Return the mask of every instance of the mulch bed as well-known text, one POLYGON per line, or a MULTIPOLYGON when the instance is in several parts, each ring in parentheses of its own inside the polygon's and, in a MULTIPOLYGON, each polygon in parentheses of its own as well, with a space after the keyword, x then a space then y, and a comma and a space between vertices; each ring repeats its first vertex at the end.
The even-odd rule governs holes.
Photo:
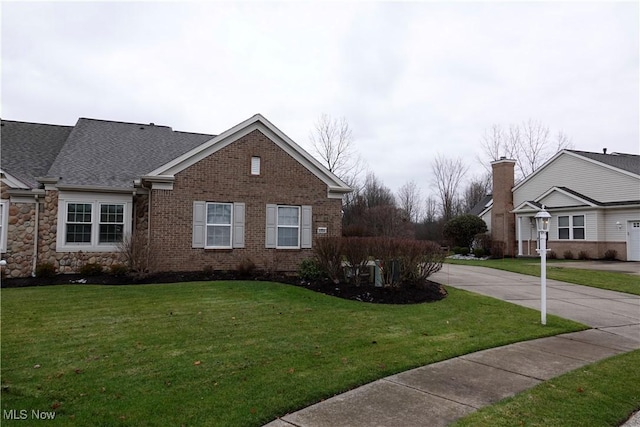
POLYGON ((42 286, 65 284, 87 284, 122 285, 183 282, 194 281, 229 280, 266 280, 279 282, 302 287, 317 292, 336 297, 370 303, 387 304, 413 304, 438 301, 446 297, 448 292, 439 284, 429 281, 423 284, 409 287, 377 287, 370 285, 355 286, 342 283, 337 284, 325 279, 310 281, 305 281, 295 276, 287 275, 279 275, 269 276, 257 274, 240 274, 236 272, 166 272, 157 274, 147 275, 143 277, 103 275, 91 276, 85 276, 77 274, 64 274, 46 278, 25 278, 3 279, 1 283, 2 288, 42 286))

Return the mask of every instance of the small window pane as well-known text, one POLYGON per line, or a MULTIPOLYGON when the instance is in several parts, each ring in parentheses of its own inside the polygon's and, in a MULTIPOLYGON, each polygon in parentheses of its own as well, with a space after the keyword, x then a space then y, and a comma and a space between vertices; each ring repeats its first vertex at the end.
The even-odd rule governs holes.
POLYGON ((278 207, 278 225, 290 225, 297 226, 299 222, 299 208, 295 207, 278 207))
POLYGON ((231 205, 227 204, 207 204, 207 224, 231 224, 231 205))
POLYGON ((573 238, 576 239, 585 239, 585 232, 584 228, 574 228, 573 231, 573 238))
POLYGON ((67 222, 82 223, 87 222, 91 222, 91 204, 85 204, 70 203, 68 206, 67 218, 67 222))
POLYGON ((584 226, 584 215, 579 215, 581 216, 574 216, 573 219, 573 226, 584 226))
POLYGON ((277 246, 284 247, 298 247, 298 228, 280 227, 278 230, 278 239, 277 246))
POLYGON ((255 156, 251 158, 251 174, 254 175, 260 175, 260 157, 255 157, 255 156))
POLYGON ((567 228, 561 228, 557 231, 559 231, 559 239, 569 239, 569 229, 567 228))
POLYGON ((567 216, 559 216, 558 219, 558 226, 561 227, 568 227, 569 225, 569 217, 567 216))
POLYGON ((91 224, 67 224, 67 228, 66 239, 67 243, 91 243, 91 224))
POLYGON ((123 225, 119 224, 101 224, 99 230, 99 243, 116 243, 122 241, 123 233, 123 225))
POLYGON ((207 226, 207 246, 214 247, 227 247, 231 246, 231 226, 207 226))
POLYGON ((100 221, 108 223, 122 223, 124 216, 124 205, 118 204, 114 204, 112 205, 101 205, 101 210, 100 221))

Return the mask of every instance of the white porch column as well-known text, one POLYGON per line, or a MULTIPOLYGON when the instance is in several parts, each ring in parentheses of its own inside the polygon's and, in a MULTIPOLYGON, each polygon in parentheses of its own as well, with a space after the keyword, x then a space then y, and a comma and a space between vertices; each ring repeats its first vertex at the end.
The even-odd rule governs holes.
POLYGON ((517 219, 518 219, 517 224, 517 229, 518 249, 518 256, 523 256, 522 243, 522 216, 518 216, 517 219))

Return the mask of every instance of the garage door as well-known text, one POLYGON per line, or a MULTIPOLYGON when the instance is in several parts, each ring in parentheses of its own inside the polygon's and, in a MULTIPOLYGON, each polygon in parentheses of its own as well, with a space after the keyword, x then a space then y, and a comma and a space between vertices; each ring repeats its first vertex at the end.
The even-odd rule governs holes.
POLYGON ((632 261, 640 261, 640 221, 631 221, 628 225, 627 255, 627 260, 632 261))

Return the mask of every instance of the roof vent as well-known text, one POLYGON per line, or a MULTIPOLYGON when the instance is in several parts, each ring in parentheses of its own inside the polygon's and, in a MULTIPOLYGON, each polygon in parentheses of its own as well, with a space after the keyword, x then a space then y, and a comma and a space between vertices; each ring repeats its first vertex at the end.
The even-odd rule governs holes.
POLYGON ((603 148, 603 154, 605 154, 606 156, 607 152, 607 148, 603 148))

